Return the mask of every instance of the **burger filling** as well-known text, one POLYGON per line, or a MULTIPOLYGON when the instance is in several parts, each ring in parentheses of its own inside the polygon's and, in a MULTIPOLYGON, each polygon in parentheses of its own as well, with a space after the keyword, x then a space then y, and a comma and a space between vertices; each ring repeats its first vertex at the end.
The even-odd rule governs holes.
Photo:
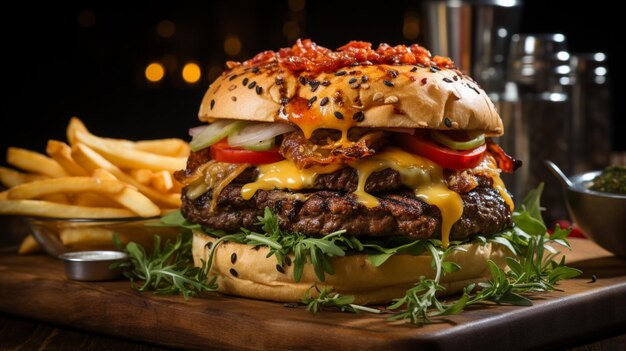
POLYGON ((282 127, 282 134, 272 136, 272 141, 256 140, 254 146, 265 144, 257 150, 229 145, 229 137, 191 153, 186 170, 176 173, 177 179, 184 184, 182 214, 191 221, 212 229, 234 232, 244 228, 258 231, 257 217, 262 216, 266 207, 276 214, 282 229, 318 238, 345 228, 348 235, 363 237, 407 237, 416 239, 441 238, 444 246, 451 240, 460 240, 476 235, 491 236, 511 226, 513 204, 499 177, 500 169, 511 169, 516 166, 497 146, 478 133, 353 128, 345 135, 332 130, 319 129, 308 137, 300 130, 282 127))

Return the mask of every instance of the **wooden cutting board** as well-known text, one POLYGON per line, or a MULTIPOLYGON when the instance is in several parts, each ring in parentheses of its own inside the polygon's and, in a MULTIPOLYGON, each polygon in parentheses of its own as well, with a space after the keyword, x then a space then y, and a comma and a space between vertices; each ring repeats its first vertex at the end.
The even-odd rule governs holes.
POLYGON ((265 302, 210 293, 200 298, 165 297, 131 291, 128 281, 87 283, 66 280, 61 261, 45 255, 26 256, 0 255, 0 311, 16 315, 99 333, 187 349, 303 349, 381 350, 394 349, 453 350, 530 349, 559 347, 610 333, 626 332, 626 261, 615 257, 588 240, 572 239, 573 252, 566 254, 569 264, 585 271, 583 276, 557 285, 562 291, 535 295, 533 307, 498 306, 494 305, 475 307, 459 315, 447 317, 424 327, 386 321, 386 315, 356 314, 333 312, 314 314, 305 312, 304 307, 288 308, 279 303, 265 302), (591 282, 592 275, 597 276, 597 281, 591 282))

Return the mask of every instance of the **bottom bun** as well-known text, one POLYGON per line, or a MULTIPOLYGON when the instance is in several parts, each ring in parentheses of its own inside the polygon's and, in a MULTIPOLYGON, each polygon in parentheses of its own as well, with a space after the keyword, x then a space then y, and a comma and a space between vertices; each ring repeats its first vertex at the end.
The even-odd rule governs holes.
MULTIPOLYGON (((365 254, 330 258, 335 272, 333 275, 326 274, 325 282, 319 282, 311 264, 305 264, 301 280, 297 283, 293 278, 293 254, 282 266, 278 265, 275 256, 266 257, 269 251, 267 247, 259 247, 231 242, 227 242, 219 245, 214 254, 210 275, 216 275, 220 293, 232 295, 283 302, 297 302, 302 300, 308 290, 315 284, 320 288, 327 286, 342 295, 354 295, 356 304, 386 304, 397 298, 404 296, 407 289, 411 288, 422 277, 433 279, 435 272, 431 266, 431 257, 429 253, 417 256, 405 255, 393 255, 379 267, 372 265, 365 254)), ((462 268, 458 271, 444 275, 439 283, 445 287, 444 296, 460 292, 467 284, 490 280, 491 274, 486 262, 490 259, 503 268, 505 264, 504 258, 509 252, 504 246, 490 243, 485 244, 471 243, 460 246, 461 250, 456 250, 447 257, 446 261, 455 262, 462 268)), ((208 259, 211 243, 217 239, 198 231, 194 231, 193 244, 193 256, 195 265, 199 266, 208 259)))

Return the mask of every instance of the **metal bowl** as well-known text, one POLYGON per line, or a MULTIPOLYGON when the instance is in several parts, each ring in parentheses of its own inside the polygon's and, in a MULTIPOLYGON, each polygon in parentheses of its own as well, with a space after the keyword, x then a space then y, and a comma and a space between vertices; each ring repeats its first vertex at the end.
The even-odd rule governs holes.
POLYGON ((77 252, 72 252, 64 253, 58 257, 64 261, 65 272, 68 279, 83 281, 100 281, 113 280, 120 277, 121 273, 119 269, 111 269, 111 264, 125 260, 129 257, 126 253, 117 251, 81 251, 77 252))
POLYGON ((605 249, 619 256, 626 258, 626 195, 600 192, 589 190, 592 180, 602 172, 595 171, 577 174, 568 178, 562 173, 558 167, 551 162, 547 161, 548 166, 561 182, 569 214, 577 226, 591 239, 605 249))
POLYGON ((107 250, 116 250, 113 240, 113 236, 117 235, 122 244, 132 241, 142 245, 149 251, 153 245, 154 235, 160 235, 163 240, 169 239, 174 240, 179 232, 179 228, 158 226, 160 222, 158 217, 150 218, 133 217, 129 218, 94 219, 74 218, 65 219, 56 218, 25 217, 31 232, 37 241, 48 254, 56 257, 69 252, 107 250))

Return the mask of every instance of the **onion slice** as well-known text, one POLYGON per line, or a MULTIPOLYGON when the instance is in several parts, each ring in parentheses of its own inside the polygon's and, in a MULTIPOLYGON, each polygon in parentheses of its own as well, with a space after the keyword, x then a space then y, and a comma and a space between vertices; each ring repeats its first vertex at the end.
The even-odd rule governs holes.
POLYGON ((271 140, 277 136, 295 130, 295 127, 291 125, 283 123, 274 123, 261 122, 253 124, 247 125, 240 129, 229 135, 228 140, 228 144, 232 147, 253 147, 266 144, 271 140))
POLYGON ((248 122, 242 121, 220 120, 210 124, 194 135, 190 143, 190 147, 193 152, 197 151, 207 147, 232 134, 244 126, 248 122))

